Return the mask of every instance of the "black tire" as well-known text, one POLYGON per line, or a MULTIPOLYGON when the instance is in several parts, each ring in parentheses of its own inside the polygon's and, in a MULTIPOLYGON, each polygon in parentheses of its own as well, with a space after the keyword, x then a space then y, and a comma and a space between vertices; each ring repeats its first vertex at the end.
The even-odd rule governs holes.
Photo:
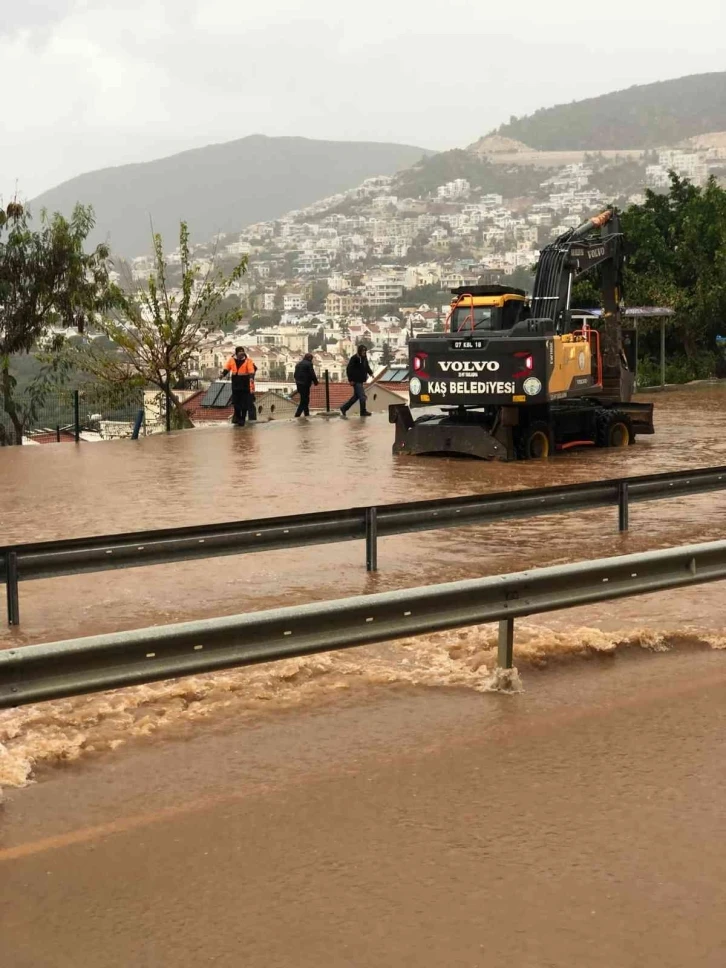
POLYGON ((634 435, 631 420, 626 413, 616 410, 601 410, 596 416, 596 444, 600 447, 627 447, 634 441, 634 435))
POLYGON ((518 430, 515 437, 515 451, 517 459, 524 460, 543 460, 548 458, 554 451, 552 429, 546 421, 535 421, 527 427, 518 430))

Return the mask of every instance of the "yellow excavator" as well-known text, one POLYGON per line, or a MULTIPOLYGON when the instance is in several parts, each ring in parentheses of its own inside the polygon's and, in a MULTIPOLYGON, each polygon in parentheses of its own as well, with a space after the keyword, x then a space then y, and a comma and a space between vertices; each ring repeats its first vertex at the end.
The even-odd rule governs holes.
POLYGON ((623 328, 621 312, 623 241, 618 212, 610 208, 556 239, 541 251, 531 298, 522 290, 501 286, 478 286, 455 289, 446 332, 415 337, 410 342, 410 405, 392 405, 388 418, 396 425, 395 454, 460 454, 482 458, 518 459, 545 458, 555 452, 581 446, 628 446, 638 434, 653 434, 653 404, 632 403, 636 368, 634 332, 623 328), (571 304, 573 280, 598 266, 604 312, 598 329, 574 322, 571 304), (411 409, 427 411, 414 419, 411 409))

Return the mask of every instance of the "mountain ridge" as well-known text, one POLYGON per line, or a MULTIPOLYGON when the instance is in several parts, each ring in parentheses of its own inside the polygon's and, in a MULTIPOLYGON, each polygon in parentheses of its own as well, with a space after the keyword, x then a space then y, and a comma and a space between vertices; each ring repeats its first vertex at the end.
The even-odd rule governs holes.
POLYGON ((671 146, 693 136, 726 130, 726 71, 690 75, 642 85, 635 85, 598 96, 541 109, 528 116, 513 119, 488 134, 514 140, 540 151, 654 148, 665 145, 671 146))
POLYGON ((239 232, 246 224, 278 218, 288 212, 353 187, 372 176, 391 175, 434 153, 425 148, 386 142, 328 141, 296 137, 273 137, 257 134, 187 150, 150 161, 112 166, 80 174, 47 191, 31 201, 31 209, 47 208, 68 215, 76 202, 93 205, 98 223, 90 239, 93 244, 108 239, 117 255, 134 256, 148 251, 151 243, 150 219, 156 232, 160 232, 169 248, 177 237, 179 220, 187 220, 193 241, 206 241, 218 233, 239 232))

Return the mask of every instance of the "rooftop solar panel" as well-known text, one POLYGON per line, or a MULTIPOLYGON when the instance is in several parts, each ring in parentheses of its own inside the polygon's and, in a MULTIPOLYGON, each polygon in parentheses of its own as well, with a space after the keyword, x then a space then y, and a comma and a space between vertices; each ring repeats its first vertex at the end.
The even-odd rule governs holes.
POLYGON ((230 381, 214 381, 206 392, 201 402, 201 407, 226 407, 230 405, 232 389, 230 381))

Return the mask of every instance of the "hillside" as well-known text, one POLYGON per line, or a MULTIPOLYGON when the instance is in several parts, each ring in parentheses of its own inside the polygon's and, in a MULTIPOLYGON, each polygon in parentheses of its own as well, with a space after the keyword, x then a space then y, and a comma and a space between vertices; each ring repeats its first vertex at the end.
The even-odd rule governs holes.
POLYGON ((432 152, 413 146, 384 143, 315 141, 303 138, 254 135, 239 140, 188 151, 154 161, 99 170, 83 174, 42 194, 30 204, 36 212, 42 207, 68 213, 77 201, 93 205, 98 220, 92 243, 109 238, 114 251, 129 257, 144 253, 150 248, 150 217, 156 230, 162 233, 171 248, 181 218, 187 220, 194 241, 207 241, 218 232, 239 232, 246 224, 277 218, 289 211, 360 184, 367 177, 394 173, 413 164, 432 152))
POLYGON ((645 148, 676 144, 695 135, 726 130, 726 71, 691 76, 645 85, 641 85, 593 98, 539 110, 530 116, 512 120, 498 129, 496 134, 539 150, 581 150, 645 148))
POLYGON ((422 197, 432 192, 440 185, 457 178, 465 178, 474 187, 484 192, 501 194, 506 197, 525 195, 537 189, 545 174, 526 167, 506 167, 492 163, 489 159, 480 157, 468 149, 453 149, 421 160, 415 165, 399 173, 395 180, 395 188, 398 194, 403 196, 422 197))

